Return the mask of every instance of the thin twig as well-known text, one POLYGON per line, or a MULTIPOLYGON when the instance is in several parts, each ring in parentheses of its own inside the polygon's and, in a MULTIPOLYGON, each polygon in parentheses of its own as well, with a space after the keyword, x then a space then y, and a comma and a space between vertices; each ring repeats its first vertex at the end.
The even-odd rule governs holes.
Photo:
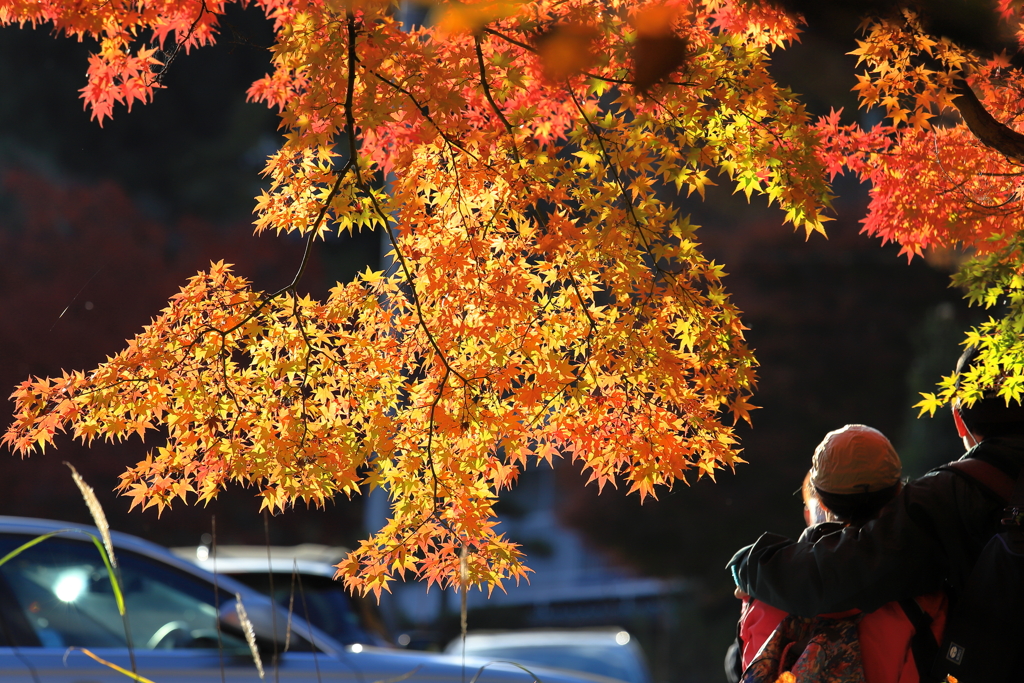
MULTIPOLYGON (((498 38, 534 54, 538 54, 537 48, 493 29, 485 27, 483 32, 498 38)), ((581 70, 581 74, 590 78, 614 84, 635 86, 635 81, 604 76, 587 71, 581 70)), ((683 87, 691 87, 697 84, 693 82, 662 81, 662 85, 671 85, 683 87)))
POLYGON ((181 50, 183 45, 187 43, 192 37, 203 15, 209 12, 205 0, 200 0, 200 12, 191 25, 185 36, 184 40, 176 42, 175 48, 156 74, 154 82, 158 85, 162 85, 163 80, 169 69, 181 50))
POLYGON ((221 683, 226 683, 226 679, 224 661, 224 650, 221 625, 220 612, 220 607, 217 564, 217 547, 216 516, 211 514, 211 539, 210 554, 212 557, 212 568, 214 588, 214 599, 216 615, 215 624, 217 636, 219 661, 221 678, 221 683))
POLYGON ((517 163, 521 161, 520 156, 516 142, 514 129, 506 117, 493 98, 487 77, 485 65, 482 53, 480 37, 477 34, 474 39, 481 84, 486 98, 494 111, 506 129, 511 141, 513 155, 517 163))
MULTIPOLYGON (((460 150, 479 162, 480 160, 474 153, 467 149, 460 143, 445 132, 433 119, 427 106, 420 103, 412 93, 407 89, 385 77, 373 70, 369 70, 370 73, 387 85, 396 90, 404 94, 409 98, 424 117, 437 131, 447 144, 460 150)), ((490 163, 485 165, 490 167, 490 163)))
POLYGON ((357 61, 355 43, 357 33, 354 15, 348 13, 348 76, 345 111, 346 121, 346 132, 349 140, 350 158, 358 185, 368 196, 375 211, 384 222, 389 241, 398 259, 408 285, 413 304, 416 309, 418 322, 430 345, 446 368, 467 385, 469 381, 453 368, 427 325, 418 294, 415 287, 415 280, 406 259, 389 227, 391 220, 380 206, 372 190, 362 177, 358 162, 358 151, 355 120, 353 110, 353 97, 355 86, 357 61))
POLYGON ((265 508, 263 511, 266 553, 267 557, 269 595, 271 602, 270 606, 272 631, 274 672, 275 679, 275 683, 279 680, 279 672, 280 664, 278 652, 278 642, 277 619, 276 598, 274 588, 272 559, 270 543, 269 520, 269 513, 265 508))

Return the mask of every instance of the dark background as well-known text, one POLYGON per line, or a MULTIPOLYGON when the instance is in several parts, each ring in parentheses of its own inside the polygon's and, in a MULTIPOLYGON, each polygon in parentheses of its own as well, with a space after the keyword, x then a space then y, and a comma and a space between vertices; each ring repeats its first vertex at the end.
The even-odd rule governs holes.
MULTIPOLYGON (((252 235, 251 214, 265 156, 277 146, 276 116, 263 106, 245 103, 245 88, 269 69, 270 26, 257 12, 231 10, 218 45, 178 57, 153 103, 117 113, 101 127, 90 121, 77 95, 84 84, 89 44, 50 35, 46 29, 0 29, 0 271, 0 392, 28 378, 95 366, 156 315, 187 278, 214 260, 226 260, 263 290, 289 282, 302 254, 298 240, 252 235)), ((722 567, 735 549, 767 530, 796 535, 802 526, 798 488, 814 447, 827 431, 855 421, 873 426, 889 435, 904 459, 906 474, 917 475, 961 452, 948 414, 917 420, 912 404, 952 368, 964 330, 979 317, 948 284, 954 257, 937 253, 908 264, 893 247, 858 234, 867 190, 851 180, 838 179, 837 221, 829 223, 829 238, 804 236, 781 224, 781 213, 733 194, 723 178, 705 202, 688 205, 707 252, 730 272, 725 281, 741 311, 761 367, 753 429, 740 428, 747 465, 677 487, 644 504, 613 490, 598 496, 571 465, 559 465, 560 517, 615 562, 640 574, 687 577, 699 587, 680 627, 691 630, 688 652, 667 668, 677 680, 712 680, 738 610, 722 567)), ((128 503, 111 492, 125 466, 143 458, 151 443, 97 444, 88 449, 63 437, 57 448, 25 460, 8 455, 0 479, 0 514, 48 517, 89 523, 88 513, 62 461, 69 461, 94 486, 114 528, 171 545, 196 544, 216 516, 219 542, 353 544, 364 534, 360 501, 337 500, 324 510, 295 509, 261 524, 254 491, 234 488, 205 508, 176 504, 171 511, 128 511, 128 503)), ((842 26, 811 34, 776 58, 776 76, 802 94, 814 114, 845 106, 848 118, 855 115, 852 31, 842 26)), ((322 298, 335 281, 378 259, 379 235, 334 238, 317 248, 302 287, 322 298)))

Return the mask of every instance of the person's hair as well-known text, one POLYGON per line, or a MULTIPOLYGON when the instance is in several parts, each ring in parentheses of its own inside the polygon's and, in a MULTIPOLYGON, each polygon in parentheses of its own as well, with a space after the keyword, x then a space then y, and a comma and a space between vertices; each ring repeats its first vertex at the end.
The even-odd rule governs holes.
MULTIPOLYGON (((1024 435, 1024 406, 1015 402, 1007 403, 1005 399, 996 395, 995 388, 969 407, 965 406, 956 407, 966 428, 980 437, 989 438, 1016 435, 1024 435)), ((959 388, 960 380, 963 373, 975 365, 980 349, 976 346, 969 346, 959 358, 956 368, 956 387, 959 388)))
POLYGON ((839 521, 856 526, 860 526, 877 516, 881 509, 898 494, 901 487, 901 481, 893 485, 875 492, 847 494, 838 494, 826 492, 814 487, 815 493, 823 507, 832 512, 839 521))

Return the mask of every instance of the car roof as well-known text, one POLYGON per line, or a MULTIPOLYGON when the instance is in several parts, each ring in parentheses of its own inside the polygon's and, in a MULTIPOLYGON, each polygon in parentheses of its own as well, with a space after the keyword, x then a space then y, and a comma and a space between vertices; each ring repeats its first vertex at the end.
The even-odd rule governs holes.
MULTIPOLYGON (((275 559, 308 561, 334 565, 343 560, 350 553, 347 547, 310 543, 304 543, 290 546, 272 545, 218 545, 215 550, 218 560, 229 559, 248 559, 266 562, 267 558, 275 559)), ((204 546, 170 547, 171 552, 191 561, 204 555, 212 555, 214 549, 204 546)))
POLYGON ((208 571, 232 575, 245 574, 264 574, 269 573, 291 575, 294 571, 301 575, 333 578, 338 570, 332 565, 320 562, 293 560, 281 558, 273 558, 268 565, 267 559, 231 558, 223 558, 218 557, 204 560, 192 560, 196 565, 208 571))
MULTIPOLYGON (((30 535, 41 535, 61 531, 68 531, 57 536, 81 540, 82 536, 79 531, 88 533, 99 538, 101 534, 96 527, 78 523, 55 520, 9 516, 0 516, 0 532, 30 535)), ((135 536, 111 530, 110 535, 115 548, 122 548, 154 558, 193 574, 195 566, 175 556, 162 546, 135 536)))
MULTIPOLYGON (((569 644, 578 645, 598 645, 603 646, 624 645, 633 640, 623 628, 612 627, 599 629, 533 629, 509 631, 474 631, 466 634, 467 649, 471 647, 513 646, 536 647, 551 647, 569 644), (621 637, 622 632, 626 634, 626 638, 621 637)), ((449 647, 454 648, 461 643, 461 638, 456 638, 449 647)))
POLYGON ((347 548, 308 543, 292 546, 272 546, 224 545, 217 546, 213 554, 206 546, 169 548, 174 554, 209 571, 230 574, 249 574, 264 573, 290 574, 295 570, 298 574, 333 578, 337 571, 335 565, 343 560, 349 552, 347 548))

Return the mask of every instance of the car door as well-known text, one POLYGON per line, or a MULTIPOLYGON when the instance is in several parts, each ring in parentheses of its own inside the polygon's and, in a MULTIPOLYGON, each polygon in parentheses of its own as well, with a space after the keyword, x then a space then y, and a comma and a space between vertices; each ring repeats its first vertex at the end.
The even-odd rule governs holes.
MULTIPOLYGON (((136 672, 158 683, 243 683, 260 681, 249 647, 241 636, 224 629, 219 617, 219 607, 235 598, 204 580, 140 554, 118 550, 117 559, 127 618, 120 616, 108 572, 93 542, 60 537, 47 539, 0 565, 0 598, 6 597, 0 616, 11 647, 0 649, 0 665, 4 683, 123 683, 130 678, 91 659, 82 649, 126 669, 133 668, 129 642, 136 672)), ((356 673, 340 659, 314 652, 303 639, 292 638, 289 644, 309 651, 282 653, 274 663, 270 650, 264 653, 269 681, 353 681, 356 673)), ((21 545, 29 538, 18 534, 0 534, 0 557, 21 545)))

